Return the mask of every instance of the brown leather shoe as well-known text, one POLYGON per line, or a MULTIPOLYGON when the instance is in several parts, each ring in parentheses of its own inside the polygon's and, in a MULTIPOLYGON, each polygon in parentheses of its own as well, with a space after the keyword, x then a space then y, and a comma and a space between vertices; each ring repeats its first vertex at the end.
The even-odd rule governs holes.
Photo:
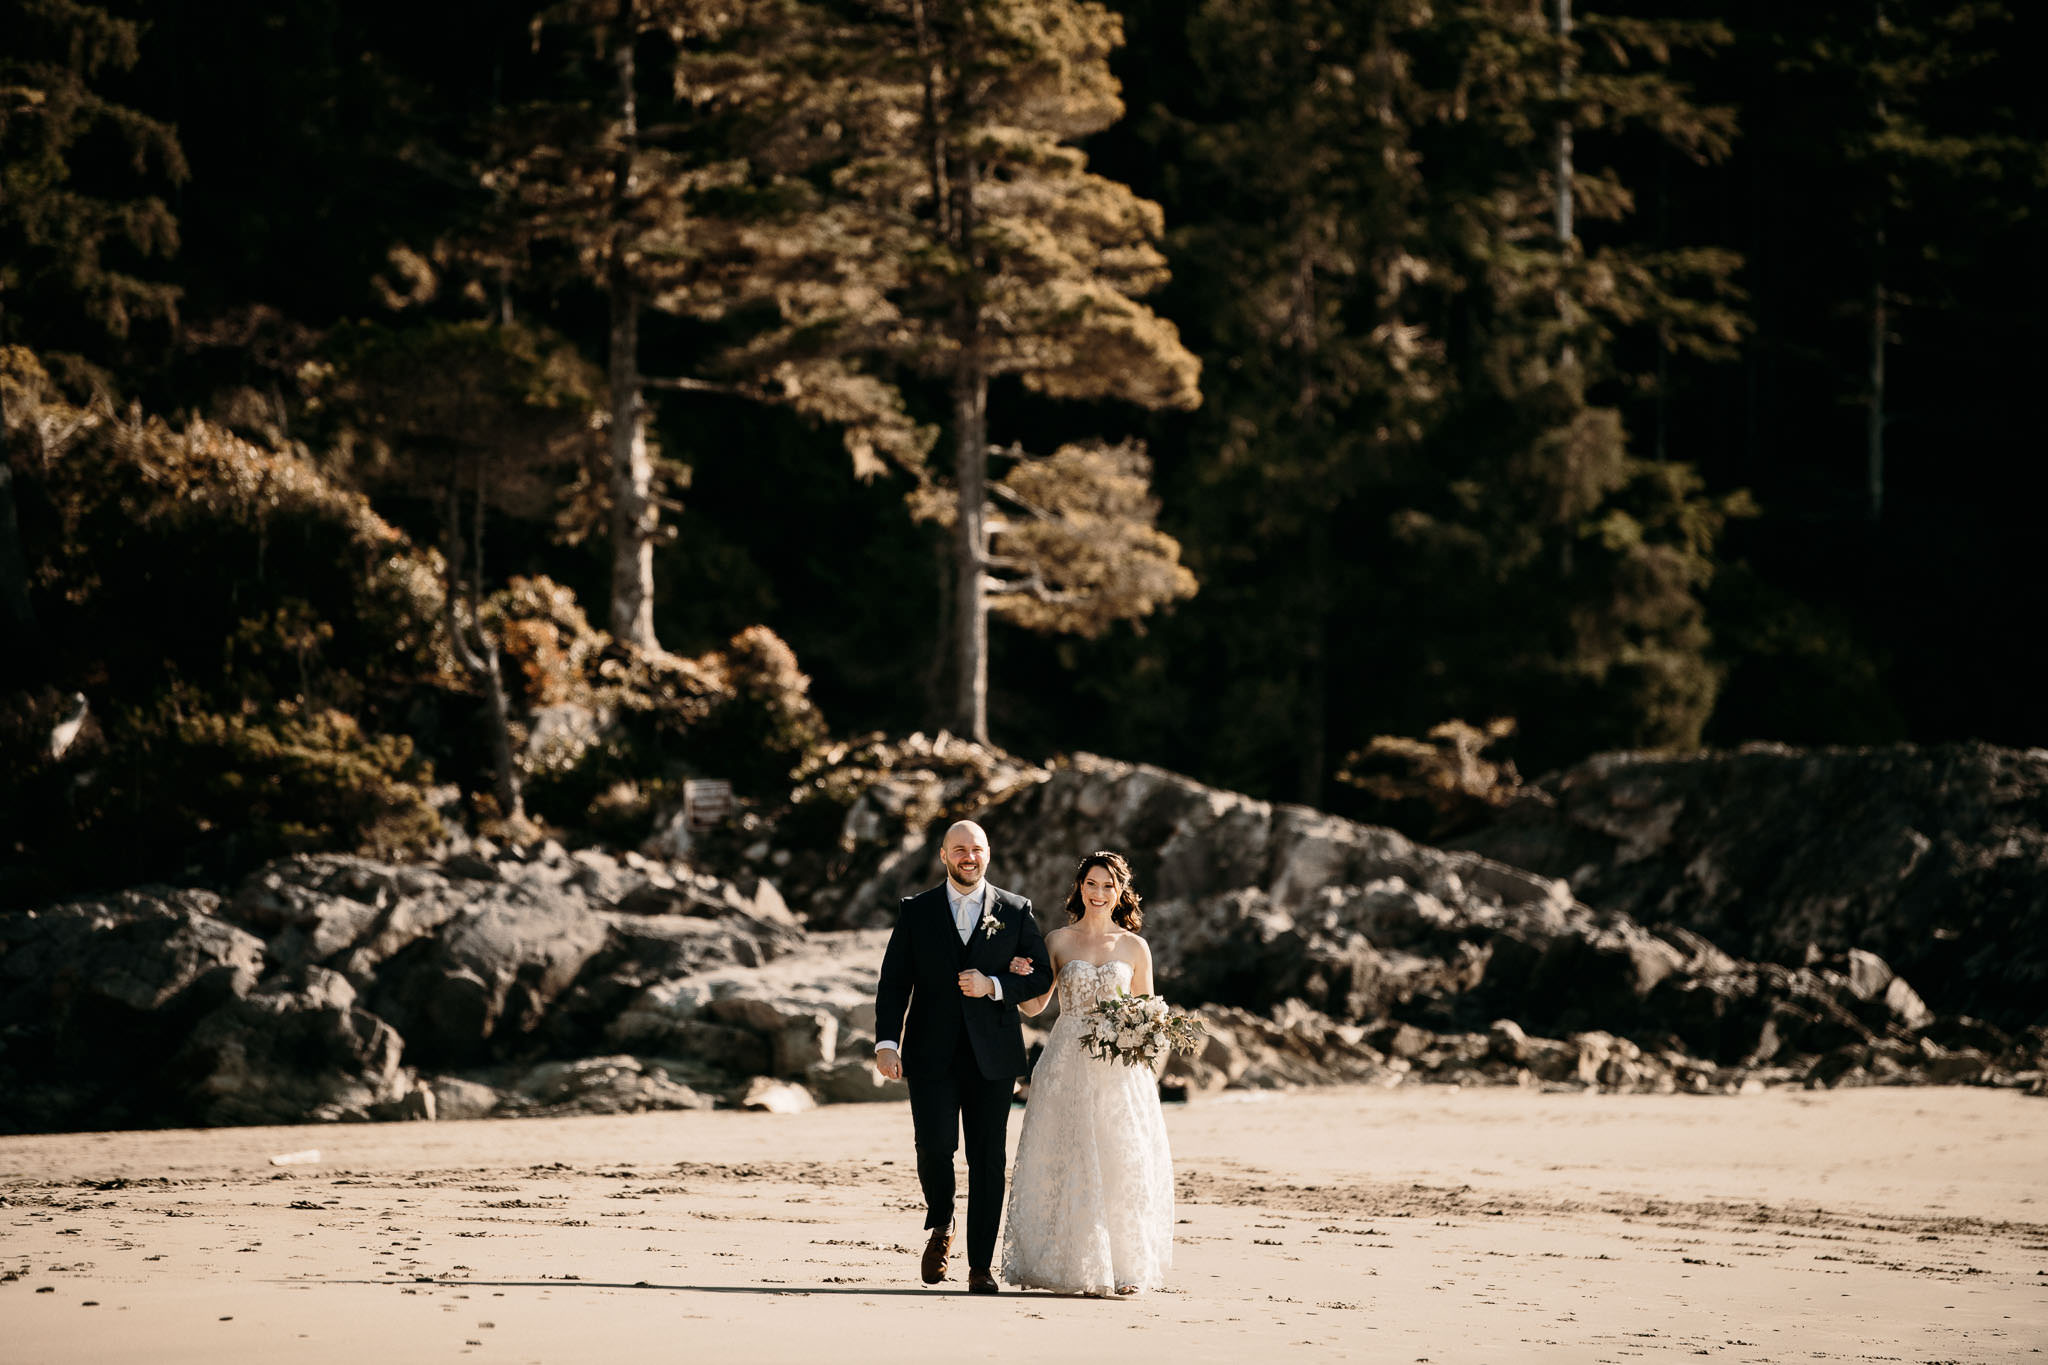
POLYGON ((949 1226, 932 1229, 923 1255, 921 1268, 923 1281, 928 1284, 938 1283, 945 1279, 952 1235, 952 1230, 949 1226))
POLYGON ((968 1279, 968 1292, 978 1294, 999 1294, 999 1285, 989 1269, 970 1268, 968 1279))

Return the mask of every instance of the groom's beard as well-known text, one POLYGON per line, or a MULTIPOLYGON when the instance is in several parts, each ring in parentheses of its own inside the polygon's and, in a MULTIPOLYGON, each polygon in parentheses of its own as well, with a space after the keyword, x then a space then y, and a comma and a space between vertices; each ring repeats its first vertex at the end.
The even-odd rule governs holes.
POLYGON ((963 895, 971 895, 982 883, 984 878, 982 873, 977 872, 971 882, 963 883, 958 875, 949 872, 948 879, 956 891, 963 895))

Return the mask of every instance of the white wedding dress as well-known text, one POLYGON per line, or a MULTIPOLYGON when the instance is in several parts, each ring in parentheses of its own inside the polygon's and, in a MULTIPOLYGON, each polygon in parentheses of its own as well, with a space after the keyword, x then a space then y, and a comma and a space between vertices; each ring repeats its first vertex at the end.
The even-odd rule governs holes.
POLYGON ((1003 1242, 1003 1278, 1012 1284, 1070 1293, 1109 1295, 1128 1285, 1147 1290, 1161 1286, 1171 1262, 1175 1209, 1171 1158, 1153 1071, 1092 1057, 1080 1042, 1083 1020, 1095 1002, 1129 988, 1133 969, 1126 963, 1095 964, 1079 960, 1067 963, 1058 974, 1060 1014, 1031 1077, 1028 1102, 1017 1147, 1003 1242))

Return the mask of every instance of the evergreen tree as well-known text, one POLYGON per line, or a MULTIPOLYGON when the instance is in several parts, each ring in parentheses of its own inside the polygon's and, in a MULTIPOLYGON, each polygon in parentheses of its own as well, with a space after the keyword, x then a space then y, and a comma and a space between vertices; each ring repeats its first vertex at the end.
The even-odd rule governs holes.
POLYGON ((1190 408, 1198 402, 1197 365, 1171 324, 1137 301, 1166 281, 1158 206, 1090 170, 1073 141, 1112 125, 1124 112, 1107 61, 1121 37, 1119 20, 1101 5, 1070 0, 859 0, 813 29, 809 47, 792 55, 808 78, 807 108, 795 110, 802 158, 783 185, 797 200, 784 222, 804 222, 822 278, 810 290, 777 298, 783 322, 763 343, 858 357, 943 387, 951 452, 950 488, 916 506, 952 528, 950 640, 954 725, 973 738, 987 739, 988 618, 992 610, 1035 629, 1090 631, 1147 613, 1195 587, 1141 489, 1149 467, 1139 447, 1072 442, 1040 464, 1013 447, 1010 473, 990 480, 990 384, 1007 378, 1054 400, 1121 400, 1149 408, 1190 408))
POLYGON ((176 184, 185 176, 185 163, 173 129, 111 99, 106 86, 137 62, 141 23, 76 0, 7 0, 0 4, 0 30, 9 35, 0 55, 0 343, 29 344, 51 362, 77 363, 76 351, 104 351, 76 320, 88 322, 104 336, 125 339, 136 320, 172 317, 178 290, 139 272, 147 258, 166 256, 177 249, 177 223, 159 196, 137 192, 149 179, 176 184))
POLYGON ((1729 253, 1695 247, 1656 251, 1606 230, 1632 207, 1631 193, 1597 157, 1644 130, 1702 159, 1726 150, 1728 113, 1695 106, 1662 66, 1675 44, 1714 42, 1713 28, 1593 17, 1562 33, 1557 16, 1501 0, 1446 5, 1211 1, 1189 22, 1190 45, 1206 77, 1160 134, 1167 154, 1186 165, 1181 192, 1215 216, 1176 239, 1184 274, 1198 281, 1213 401, 1187 515, 1198 519, 1211 610, 1229 604, 1214 647, 1231 657, 1211 736, 1231 779, 1317 801, 1337 755, 1377 732, 1419 733, 1450 716, 1524 712, 1526 743, 1539 757, 1564 756, 1589 743, 1684 743, 1696 738, 1713 694, 1700 599, 1723 509, 1688 469, 1634 458, 1607 395, 1650 381, 1615 369, 1614 338, 1635 329, 1692 355, 1727 355, 1740 334, 1729 253))
MULTIPOLYGON (((76 0, 0 0, 0 177, 0 345, 27 345, 60 380, 103 386, 109 376, 86 356, 107 360, 106 339, 125 340, 136 320, 173 316, 177 289, 140 272, 147 258, 168 255, 177 248, 176 222, 160 197, 136 192, 145 176, 174 183, 184 177, 185 162, 172 129, 110 98, 106 86, 136 63, 141 24, 76 0)), ((0 621, 17 640, 32 640, 36 628, 16 507, 14 452, 0 462, 0 621)), ((9 420, 0 400, 0 428, 9 420)))
POLYGON ((442 513, 443 632, 454 661, 483 695, 496 783, 496 812, 516 828, 526 820, 517 754, 515 690, 506 679, 498 645, 483 628, 487 512, 494 510, 531 519, 547 517, 556 509, 559 470, 597 463, 591 449, 603 403, 603 382, 562 338, 517 323, 424 323, 400 330, 362 325, 344 329, 328 343, 332 366, 322 386, 323 402, 339 420, 345 438, 367 438, 355 473, 371 489, 417 493, 440 502, 442 513))
POLYGON ((1814 155, 1844 164, 1855 180, 1849 215, 1865 267, 1864 296, 1856 310, 1865 324, 1859 400, 1864 410, 1863 512, 1872 524, 1882 521, 1885 504, 1888 353, 1905 313, 1941 298, 1944 277, 1982 220, 2026 212, 2025 197, 2002 205, 2014 185, 2042 184, 2048 156, 1999 110, 1956 100, 1959 88, 1993 60, 2012 15, 2005 5, 1984 0, 1863 0, 1804 7, 1774 34, 1782 69, 1834 97, 1855 114, 1843 125, 1828 129, 1814 155))
POLYGON ((687 43, 719 34, 731 25, 738 9, 708 0, 562 0, 535 20, 536 41, 566 37, 562 96, 511 111, 503 118, 504 159, 487 169, 486 182, 510 200, 508 254, 532 265, 537 252, 558 252, 569 271, 598 286, 607 300, 606 365, 610 391, 608 500, 611 549, 610 627, 615 639, 655 651, 653 551, 660 536, 660 504, 640 353, 641 319, 689 270, 694 253, 689 205, 690 193, 720 176, 720 168, 694 152, 686 128, 643 126, 641 110, 646 84, 639 61, 642 45, 664 43, 672 63, 687 43))
POLYGON ((1732 130, 1731 110, 1698 106, 1664 68, 1674 47, 1722 42, 1717 26, 1571 13, 1567 0, 1548 0, 1543 13, 1515 0, 1474 0, 1444 8, 1416 53, 1418 68, 1442 73, 1416 144, 1428 183, 1439 288, 1427 323, 1447 343, 1445 414, 1430 438, 1431 480, 1393 520, 1394 543, 1434 586, 1437 627, 1423 671, 1440 714, 1520 714, 1528 753, 1549 762, 1593 747, 1696 744, 1716 689, 1700 595, 1712 575, 1714 541, 1726 516, 1747 503, 1709 498, 1691 468, 1636 457, 1609 395, 1620 391, 1612 359, 1615 336, 1629 327, 1654 327, 1660 344, 1707 357, 1728 354, 1744 328, 1730 279, 1739 262, 1729 252, 1707 249, 1648 250, 1606 229, 1631 213, 1634 196, 1601 156, 1623 138, 1645 135, 1702 160, 1725 156, 1732 130))
POLYGON ((1421 170, 1411 143, 1420 89, 1401 41, 1429 19, 1425 7, 1312 0, 1286 5, 1210 0, 1188 19, 1190 47, 1202 78, 1183 114, 1160 124, 1161 151, 1181 168, 1181 193, 1208 216, 1175 235, 1176 272, 1202 321, 1209 404, 1197 432, 1205 454, 1189 501, 1211 613, 1225 614, 1204 653, 1228 659, 1211 730, 1231 780, 1317 804, 1330 768, 1330 710, 1339 687, 1357 709, 1376 683, 1357 674, 1338 680, 1336 656, 1368 568, 1360 563, 1359 523, 1386 514, 1386 489, 1431 421, 1442 389, 1442 343, 1417 325, 1417 288, 1430 271, 1420 216, 1421 170))

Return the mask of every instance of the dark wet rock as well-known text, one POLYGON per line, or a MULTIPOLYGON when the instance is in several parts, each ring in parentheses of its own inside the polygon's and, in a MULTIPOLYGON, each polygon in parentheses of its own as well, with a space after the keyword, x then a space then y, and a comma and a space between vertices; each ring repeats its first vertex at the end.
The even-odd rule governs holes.
POLYGON ((472 1065, 496 1053, 516 1050, 539 1031, 549 1009, 605 944, 605 923, 581 902, 525 896, 514 900, 493 898, 459 912, 435 937, 392 962, 371 993, 372 1006, 404 1033, 410 1059, 420 1066, 472 1065))
MULTIPOLYGON (((937 883, 936 842, 953 817, 978 816, 992 834, 995 883, 1031 896, 1044 927, 1056 925, 1077 857, 1099 846, 1124 851, 1140 879, 1161 990, 1210 1026, 1197 1052, 1167 1061, 1161 1087, 1176 1096, 1301 1085, 1434 1083, 1723 1094, 1774 1085, 1979 1084, 2048 1092, 2048 1023, 1941 1006, 1957 992, 1937 988, 1831 910, 1836 938, 1808 935, 1795 954, 1752 960, 1757 924, 1722 942, 1711 929, 1735 914, 1645 916, 1576 893, 1685 846, 1685 812, 1642 783, 1597 830, 1619 862, 1545 876, 1472 851, 1428 848, 1391 831, 1217 790, 1153 768, 1082 756, 1048 770, 942 736, 848 747, 846 770, 813 770, 803 800, 720 855, 726 876, 629 852, 461 840, 436 861, 407 867, 329 854, 273 862, 223 901, 204 892, 150 888, 0 917, 0 1125, 15 1129, 352 1118, 430 1119, 726 1105, 775 1109, 903 1096, 873 1071, 875 976, 898 898, 937 883)), ((1991 888, 2032 845, 2016 834, 1968 885, 1991 888)), ((1703 870, 1673 905, 1715 880, 1703 870)))
MULTIPOLYGON (((803 943, 803 931, 770 882, 751 874, 734 883, 638 857, 561 849, 499 850, 479 840, 440 865, 399 866, 338 854, 287 858, 262 868, 224 902, 209 893, 160 887, 0 916, 0 1128, 29 1129, 182 1123, 294 1122, 336 1118, 424 1118, 577 1106, 575 1097, 535 1098, 510 1079, 456 1082, 448 1072, 603 1054, 610 1024, 652 984, 724 968, 760 967, 803 943)), ((681 1021, 678 1038, 718 1058, 703 1074, 717 1088, 780 1068, 800 1073, 827 1060, 836 1036, 779 1037, 710 1019, 681 1021)), ((684 1104, 650 1078, 646 1095, 589 1093, 587 1109, 684 1104)))
POLYGON ((504 1111, 540 1114, 563 1113, 627 1113, 654 1110, 715 1108, 715 1098, 675 1079, 660 1062, 628 1055, 612 1055, 543 1063, 520 1079, 504 1111))
POLYGON ((199 1022, 171 1060, 171 1069, 182 1077, 193 1120, 206 1124, 257 1124, 370 1118, 378 1107, 399 1105, 414 1087, 399 1065, 403 1042, 392 1026, 357 1005, 355 989, 339 974, 313 965, 263 982, 249 994, 231 1000, 199 1022))
POLYGON ((2010 1029, 2042 1021, 2048 1008, 2048 752, 1972 744, 1800 750, 1770 744, 1686 759, 1610 753, 1546 778, 1490 825, 1457 841, 1457 846, 1570 882, 1577 898, 1656 928, 1674 925, 1696 931, 1738 956, 1792 966, 1857 950, 1876 954, 1912 983, 1934 1012, 1974 1014, 2010 1029))
POLYGON ((932 737, 918 732, 897 741, 877 736, 826 747, 799 771, 792 808, 774 832, 774 843, 763 840, 742 854, 763 860, 788 855, 775 874, 792 904, 812 928, 839 929, 886 926, 901 895, 937 882, 936 842, 951 820, 976 816, 1012 793, 1044 781, 1049 770, 995 749, 940 732, 932 737))
POLYGON ((186 1100, 165 1065, 188 1032, 210 1012, 252 989, 265 967, 262 939, 216 917, 218 899, 206 892, 140 887, 118 895, 0 915, 0 1131, 30 1131, 79 1127, 152 1126, 184 1120, 186 1100))

